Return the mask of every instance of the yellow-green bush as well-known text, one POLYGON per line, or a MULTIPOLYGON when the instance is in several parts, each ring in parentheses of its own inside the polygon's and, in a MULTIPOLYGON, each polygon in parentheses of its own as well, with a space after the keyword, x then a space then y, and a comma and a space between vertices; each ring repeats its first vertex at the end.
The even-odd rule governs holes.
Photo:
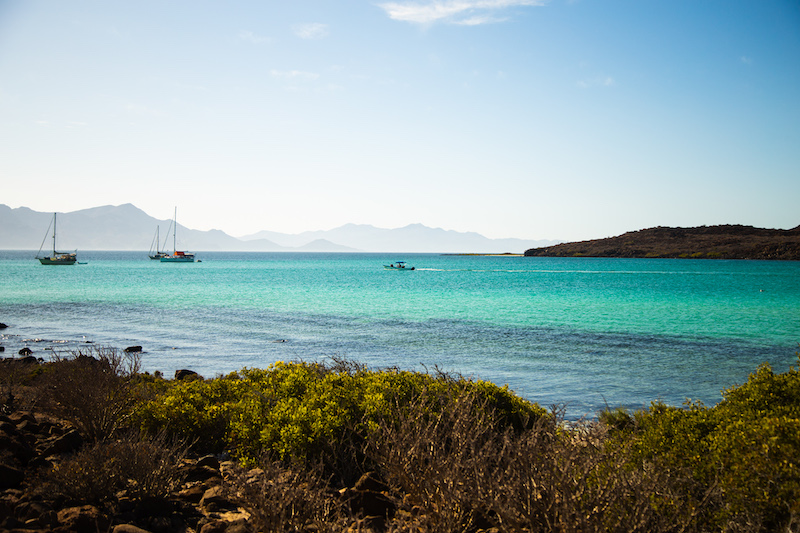
POLYGON ((518 397, 506 388, 480 381, 392 369, 374 372, 352 364, 325 365, 305 362, 289 363, 278 362, 265 369, 244 369, 216 379, 175 384, 167 393, 146 405, 140 413, 144 428, 153 431, 164 429, 176 436, 196 442, 196 447, 205 451, 230 450, 243 461, 255 461, 266 451, 283 459, 301 459, 336 454, 338 446, 344 441, 352 442, 364 439, 384 416, 421 397, 425 398, 434 413, 465 393, 476 393, 483 399, 486 410, 494 410, 503 424, 519 429, 530 426, 537 418, 548 415, 545 410, 518 397))
POLYGON ((776 375, 765 363, 742 386, 735 386, 723 391, 723 400, 712 408, 695 402, 681 409, 655 403, 647 410, 628 414, 617 411, 602 414, 601 419, 611 428, 616 429, 615 445, 629 442, 637 452, 638 461, 650 461, 691 472, 699 490, 689 495, 705 506, 705 519, 710 526, 725 529, 727 523, 745 523, 764 531, 785 528, 800 521, 800 373, 794 368, 776 375))

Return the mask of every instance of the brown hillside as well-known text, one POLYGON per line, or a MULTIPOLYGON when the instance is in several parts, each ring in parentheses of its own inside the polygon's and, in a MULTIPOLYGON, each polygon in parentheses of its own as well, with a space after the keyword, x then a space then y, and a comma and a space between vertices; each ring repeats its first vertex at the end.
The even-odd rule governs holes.
POLYGON ((675 258, 730 259, 800 260, 800 226, 787 230, 758 228, 740 225, 722 225, 689 228, 656 227, 627 233, 614 237, 596 240, 560 244, 555 246, 530 249, 525 252, 526 256, 573 257, 675 258))

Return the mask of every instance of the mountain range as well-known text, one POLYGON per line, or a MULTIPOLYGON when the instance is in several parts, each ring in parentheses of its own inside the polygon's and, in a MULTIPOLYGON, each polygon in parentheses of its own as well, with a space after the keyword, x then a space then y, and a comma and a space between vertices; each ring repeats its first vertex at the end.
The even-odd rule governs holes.
MULTIPOLYGON (((177 229, 178 249, 194 251, 272 251, 339 252, 428 253, 520 253, 529 248, 552 245, 560 242, 551 240, 491 239, 474 232, 458 232, 414 224, 394 229, 383 229, 368 225, 349 224, 330 230, 288 234, 264 230, 238 239, 219 230, 202 231, 190 229, 178 224, 177 229)), ((124 204, 117 206, 103 206, 58 214, 58 246, 60 250, 149 250, 159 229, 161 248, 172 249, 171 220, 154 218, 132 204, 124 204)), ((26 207, 12 208, 0 203, 0 249, 37 250, 41 243, 46 251, 53 245, 46 233, 54 213, 34 211, 26 207)))

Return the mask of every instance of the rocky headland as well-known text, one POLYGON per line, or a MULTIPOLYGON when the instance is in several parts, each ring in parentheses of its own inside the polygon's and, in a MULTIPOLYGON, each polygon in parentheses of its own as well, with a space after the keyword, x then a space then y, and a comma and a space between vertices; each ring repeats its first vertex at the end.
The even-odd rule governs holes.
POLYGON ((759 228, 741 225, 719 225, 688 228, 672 227, 658 227, 629 232, 610 238, 568 243, 526 250, 523 255, 533 257, 593 257, 727 259, 786 260, 800 260, 800 226, 788 230, 759 228))

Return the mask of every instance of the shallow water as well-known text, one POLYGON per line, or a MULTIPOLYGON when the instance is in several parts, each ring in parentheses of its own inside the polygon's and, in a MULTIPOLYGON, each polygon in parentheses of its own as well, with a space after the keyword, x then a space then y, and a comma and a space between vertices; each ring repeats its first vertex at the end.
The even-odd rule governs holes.
POLYGON ((33 260, 34 252, 0 252, 0 321, 9 325, 0 339, 8 357, 27 345, 44 358, 53 350, 70 350, 91 344, 119 347, 142 344, 144 369, 172 374, 178 368, 191 368, 208 377, 246 367, 264 367, 278 360, 322 360, 333 356, 353 359, 377 368, 391 366, 419 370, 436 367, 504 385, 541 405, 566 404, 569 418, 594 414, 605 405, 639 407, 657 399, 676 405, 689 398, 712 404, 720 400, 720 390, 741 382, 765 360, 779 372, 796 363, 800 330, 800 262, 449 256, 410 253, 402 257, 376 254, 202 253, 195 264, 165 264, 149 260, 144 252, 85 252, 78 255, 85 265, 46 267, 33 260), (408 272, 383 270, 382 265, 402 259, 417 268, 408 272))

